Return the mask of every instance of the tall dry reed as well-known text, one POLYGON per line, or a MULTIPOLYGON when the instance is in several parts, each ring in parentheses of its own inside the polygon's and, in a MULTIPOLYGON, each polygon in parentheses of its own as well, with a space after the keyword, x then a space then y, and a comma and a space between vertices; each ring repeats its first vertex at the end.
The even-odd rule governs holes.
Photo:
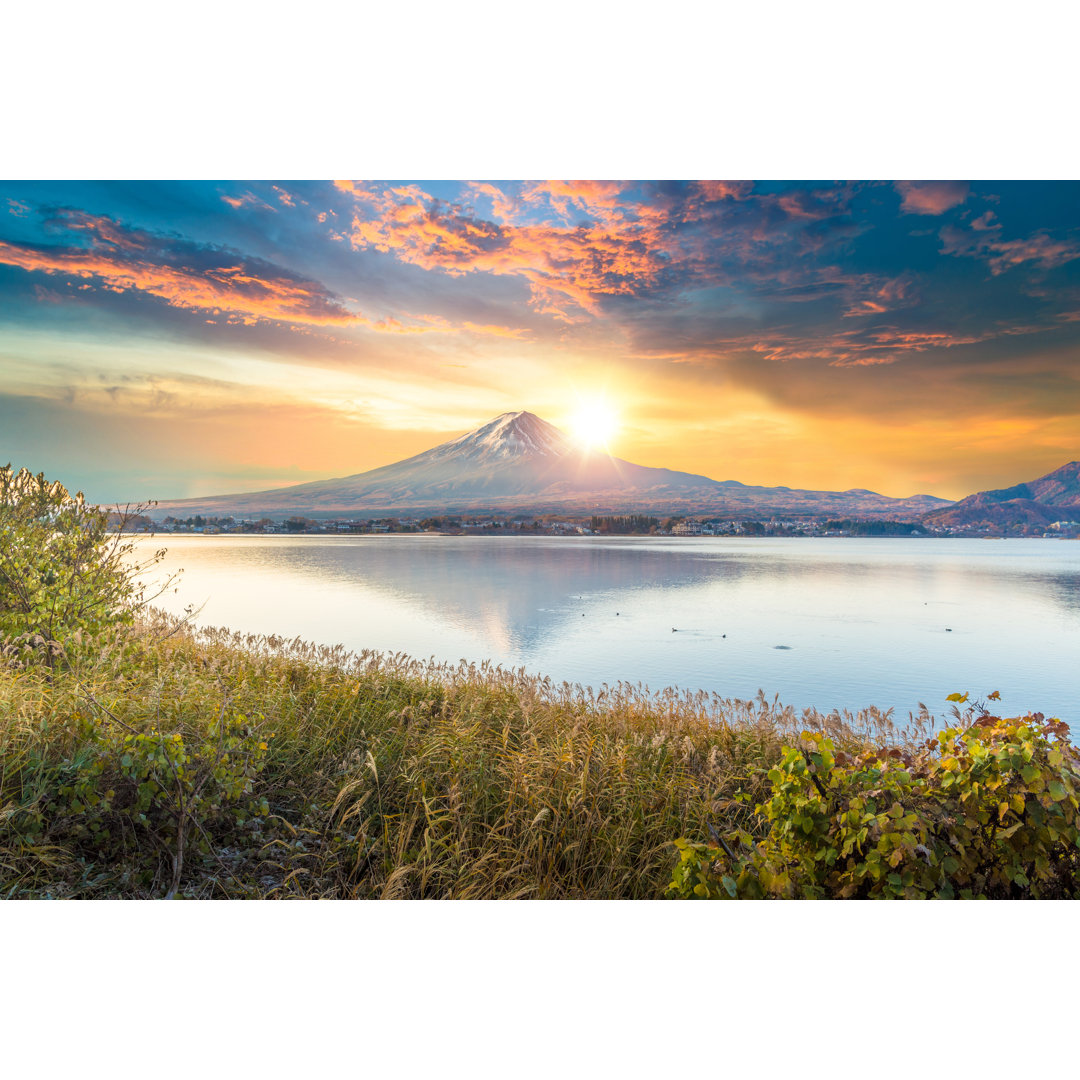
MULTIPOLYGON (((907 738, 888 714, 799 712, 761 695, 753 702, 625 683, 598 689, 540 679, 485 663, 450 665, 215 629, 197 631, 161 613, 152 613, 134 627, 110 631, 71 668, 49 676, 32 666, 0 668, 0 895, 405 898, 657 898, 670 880, 676 836, 706 836, 710 828, 754 827, 750 808, 767 790, 765 774, 792 736, 809 727, 852 746, 907 738), (240 747, 266 747, 243 759, 252 780, 228 814, 225 798, 193 800, 192 770, 201 769, 199 784, 217 783, 226 723, 240 747), (132 746, 149 753, 179 737, 179 745, 203 748, 184 767, 142 781, 157 802, 140 816, 132 802, 132 746), (93 790, 112 793, 99 807, 85 805, 78 779, 95 769, 93 790), (177 832, 194 838, 178 864, 177 832)), ((915 728, 933 726, 925 709, 915 728)))

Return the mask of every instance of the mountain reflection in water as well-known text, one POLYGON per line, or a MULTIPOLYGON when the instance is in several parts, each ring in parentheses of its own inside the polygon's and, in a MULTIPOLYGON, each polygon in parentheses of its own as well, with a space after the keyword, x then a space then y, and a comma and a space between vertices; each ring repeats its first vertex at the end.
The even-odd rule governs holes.
POLYGON ((760 689, 788 704, 832 708, 893 707, 900 718, 923 702, 941 716, 946 695, 960 689, 979 696, 998 688, 1006 710, 1036 709, 1068 719, 1076 706, 1080 643, 1080 543, 1033 540, 1004 541, 853 539, 831 540, 457 537, 396 535, 379 537, 177 536, 145 541, 170 549, 165 568, 185 567, 179 590, 158 602, 173 611, 206 601, 200 623, 343 645, 445 660, 485 660, 595 687, 620 680, 714 691, 747 699, 760 689))

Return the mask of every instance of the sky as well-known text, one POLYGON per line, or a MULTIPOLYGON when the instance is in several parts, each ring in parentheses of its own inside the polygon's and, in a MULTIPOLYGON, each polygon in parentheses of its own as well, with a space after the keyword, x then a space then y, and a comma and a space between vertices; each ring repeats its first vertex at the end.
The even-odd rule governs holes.
POLYGON ((250 491, 361 472, 419 453, 507 411, 526 409, 567 428, 582 409, 603 403, 618 420, 608 448, 623 459, 749 483, 835 490, 860 487, 899 497, 923 492, 949 498, 1034 478, 1080 456, 1080 184, 1073 182, 428 181, 0 182, 0 461, 29 467, 105 503, 250 491))

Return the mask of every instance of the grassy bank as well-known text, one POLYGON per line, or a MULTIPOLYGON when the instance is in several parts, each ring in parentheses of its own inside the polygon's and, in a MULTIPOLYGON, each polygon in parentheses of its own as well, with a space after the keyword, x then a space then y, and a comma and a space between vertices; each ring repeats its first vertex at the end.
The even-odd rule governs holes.
POLYGON ((806 727, 824 729, 852 749, 889 726, 874 714, 848 720, 801 714, 766 702, 742 703, 672 692, 653 697, 628 687, 597 694, 486 666, 430 667, 402 656, 354 655, 292 641, 189 630, 164 615, 152 614, 131 626, 113 627, 82 647, 71 666, 12 661, 0 674, 0 896, 51 897, 646 898, 663 896, 677 859, 675 837, 707 838, 709 826, 755 829, 752 806, 768 794, 767 770, 780 760, 784 742, 806 727))

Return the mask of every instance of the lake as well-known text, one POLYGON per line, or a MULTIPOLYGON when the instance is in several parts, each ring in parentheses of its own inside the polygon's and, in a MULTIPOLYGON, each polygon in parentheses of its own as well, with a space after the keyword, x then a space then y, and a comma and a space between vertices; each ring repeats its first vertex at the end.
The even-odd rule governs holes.
POLYGON ((586 538, 407 535, 341 537, 241 536, 160 536, 140 542, 143 548, 166 546, 169 556, 155 572, 184 568, 178 591, 156 602, 172 612, 203 603, 199 624, 335 644, 453 662, 486 660, 594 688, 620 681, 715 691, 726 697, 753 698, 760 690, 798 708, 893 708, 899 721, 923 702, 938 716, 947 713, 946 696, 953 691, 1001 692, 1006 716, 1029 708, 1073 720, 1080 700, 1080 542, 1045 540, 884 539, 586 538))

